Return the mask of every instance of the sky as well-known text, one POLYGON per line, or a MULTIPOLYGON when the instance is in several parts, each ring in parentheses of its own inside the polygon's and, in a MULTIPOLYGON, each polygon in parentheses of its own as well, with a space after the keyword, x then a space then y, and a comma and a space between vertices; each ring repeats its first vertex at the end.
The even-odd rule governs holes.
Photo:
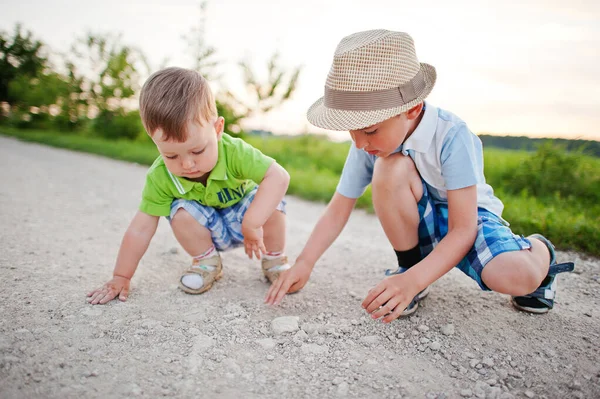
MULTIPOLYGON (((428 101, 461 117, 475 133, 482 133, 592 139, 600 141, 600 1, 596 0, 453 0, 406 1, 370 0, 212 0, 206 4, 204 30, 207 43, 216 48, 220 80, 212 85, 216 90, 229 89, 242 99, 245 95, 242 72, 236 63, 247 60, 259 76, 265 76, 267 61, 274 52, 279 51, 281 63, 287 69, 302 66, 298 87, 291 99, 272 112, 246 121, 246 128, 264 129, 283 134, 310 132, 329 133, 311 126, 306 119, 306 110, 321 96, 336 46, 344 36, 361 30, 384 29, 407 32, 414 38, 418 59, 436 67, 438 79, 428 101)), ((74 41, 88 32, 121 34, 123 43, 141 48, 154 70, 165 65, 191 67, 193 63, 183 36, 200 24, 200 1, 188 0, 77 0, 0 0, 0 31, 11 32, 18 21, 54 51, 67 52, 74 41)), ((349 133, 340 132, 329 135, 334 138, 346 139, 349 133)))

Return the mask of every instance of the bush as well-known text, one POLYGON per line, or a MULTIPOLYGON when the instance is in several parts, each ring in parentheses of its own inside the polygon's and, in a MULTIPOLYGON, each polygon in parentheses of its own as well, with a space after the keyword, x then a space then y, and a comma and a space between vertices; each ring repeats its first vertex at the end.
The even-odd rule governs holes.
POLYGON ((140 119, 138 111, 133 111, 126 113, 122 111, 108 111, 104 110, 95 119, 93 123, 93 131, 103 138, 114 140, 115 139, 121 139, 134 140, 144 133, 144 129, 140 119))
POLYGON ((595 161, 579 153, 568 153, 565 148, 549 142, 540 146, 535 154, 525 159, 515 168, 507 169, 504 174, 505 189, 514 194, 524 192, 535 197, 561 199, 574 199, 588 203, 598 203, 600 199, 600 175, 595 161))

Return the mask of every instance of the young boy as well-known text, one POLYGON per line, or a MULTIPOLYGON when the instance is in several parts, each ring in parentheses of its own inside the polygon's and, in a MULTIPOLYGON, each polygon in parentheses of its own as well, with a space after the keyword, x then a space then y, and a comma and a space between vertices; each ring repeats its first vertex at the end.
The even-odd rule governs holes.
POLYGON ((197 72, 179 68, 167 68, 153 74, 143 86, 140 97, 140 113, 145 129, 156 145, 160 154, 148 171, 139 209, 125 233, 117 259, 112 279, 102 287, 87 293, 90 304, 104 304, 117 296, 123 301, 127 299, 131 279, 156 230, 160 215, 168 218, 176 238, 187 253, 193 258, 191 267, 181 275, 180 288, 191 295, 207 292, 222 275, 222 265, 219 252, 243 244, 247 255, 252 259, 253 255, 260 259, 262 254, 262 270, 270 282, 274 281, 280 272, 290 267, 283 253, 285 242, 285 203, 283 199, 289 183, 289 174, 273 160, 240 139, 233 138, 223 132, 225 119, 217 115, 216 104, 207 81, 197 72))
POLYGON ((325 87, 325 95, 310 108, 307 115, 312 125, 331 130, 348 130, 353 141, 336 191, 293 267, 282 274, 269 290, 265 299, 267 304, 278 304, 286 293, 297 291, 305 285, 317 260, 337 237, 345 225, 356 202, 370 183, 374 209, 397 256, 398 270, 386 272, 387 277, 369 292, 362 305, 373 318, 387 322, 416 311, 419 300, 427 295, 429 285, 456 266, 479 284, 482 290, 492 290, 514 296, 512 302, 518 309, 542 314, 552 308, 556 290, 555 274, 573 270, 573 263, 556 264, 553 244, 539 234, 526 238, 513 234, 502 217, 503 205, 484 178, 481 142, 457 116, 424 102, 436 82, 436 69, 417 60, 412 38, 406 33, 376 30, 353 34, 344 38, 337 47, 325 87))

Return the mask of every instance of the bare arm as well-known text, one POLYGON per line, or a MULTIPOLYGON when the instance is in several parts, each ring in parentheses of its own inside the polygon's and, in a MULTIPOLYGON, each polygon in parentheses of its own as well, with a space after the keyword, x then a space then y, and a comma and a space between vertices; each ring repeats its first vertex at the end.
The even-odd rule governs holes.
POLYGON ((477 234, 477 195, 476 186, 471 186, 461 189, 448 191, 448 200, 449 226, 448 233, 428 256, 404 274, 414 280, 420 288, 418 292, 434 282, 453 268, 463 259, 473 245, 477 234))
POLYGON ((288 187, 290 179, 289 175, 285 169, 275 162, 269 166, 262 181, 261 181, 254 199, 245 214, 243 224, 250 228, 254 228, 263 226, 269 217, 270 217, 284 197, 288 187))
POLYGON ((430 254, 417 264, 404 273, 386 278, 370 291, 361 305, 375 318, 383 317, 383 322, 389 322, 397 318, 419 292, 448 272, 462 260, 474 243, 477 233, 477 196, 476 185, 461 189, 448 191, 449 231, 430 254), (379 308, 385 303, 385 307, 379 308))
POLYGON ((122 301, 126 300, 128 295, 130 280, 133 275, 155 232, 160 218, 138 211, 131 222, 123 238, 113 273, 113 278, 102 287, 88 293, 88 301, 92 304, 103 304, 113 299, 118 295, 122 301))
POLYGON ((113 275, 129 279, 133 276, 142 257, 146 251, 156 230, 158 225, 159 217, 149 215, 143 212, 138 211, 131 222, 123 238, 119 251, 113 275))
POLYGON ((312 269, 317 261, 336 239, 344 228, 356 203, 357 199, 348 198, 336 192, 334 194, 325 211, 316 224, 310 236, 301 253, 296 260, 296 264, 300 263, 312 269))
POLYGON ((290 179, 289 175, 283 167, 274 162, 269 167, 263 179, 260 184, 253 200, 245 214, 242 224, 242 233, 244 237, 244 244, 246 252, 251 259, 253 254, 260 259, 260 254, 266 252, 262 238, 262 227, 273 213, 281 201, 284 197, 288 187, 290 179))
POLYGON ((303 287, 308 280, 316 262, 330 246, 340 234, 347 222, 356 203, 356 199, 346 197, 336 192, 333 196, 326 209, 315 226, 307 242, 293 267, 283 272, 270 288, 265 298, 265 303, 272 305, 279 304, 285 294, 297 291, 303 287))

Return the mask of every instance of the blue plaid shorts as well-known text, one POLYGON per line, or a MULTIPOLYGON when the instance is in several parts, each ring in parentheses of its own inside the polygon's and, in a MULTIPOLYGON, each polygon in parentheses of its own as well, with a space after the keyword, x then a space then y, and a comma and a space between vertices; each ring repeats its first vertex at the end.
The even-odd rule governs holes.
MULTIPOLYGON (((168 219, 170 223, 171 219, 180 208, 184 209, 196 219, 201 225, 206 227, 211 233, 213 243, 218 251, 222 251, 243 245, 243 238, 241 226, 243 218, 248 208, 255 197, 258 187, 250 191, 237 203, 232 206, 221 209, 202 205, 197 201, 181 199, 174 200, 171 205, 170 215, 168 219)), ((283 199, 276 209, 285 214, 285 207, 286 203, 283 199)))
MULTIPOLYGON (((523 250, 531 248, 531 243, 527 238, 513 234, 508 225, 503 219, 483 208, 478 208, 477 236, 474 245, 467 254, 456 267, 479 284, 482 290, 491 290, 481 281, 481 274, 486 264, 499 254, 506 252, 523 250)), ((424 183, 424 193, 418 205, 420 219, 419 230, 419 244, 422 256, 427 256, 442 238, 448 234, 448 204, 435 203, 430 196, 424 183)))

